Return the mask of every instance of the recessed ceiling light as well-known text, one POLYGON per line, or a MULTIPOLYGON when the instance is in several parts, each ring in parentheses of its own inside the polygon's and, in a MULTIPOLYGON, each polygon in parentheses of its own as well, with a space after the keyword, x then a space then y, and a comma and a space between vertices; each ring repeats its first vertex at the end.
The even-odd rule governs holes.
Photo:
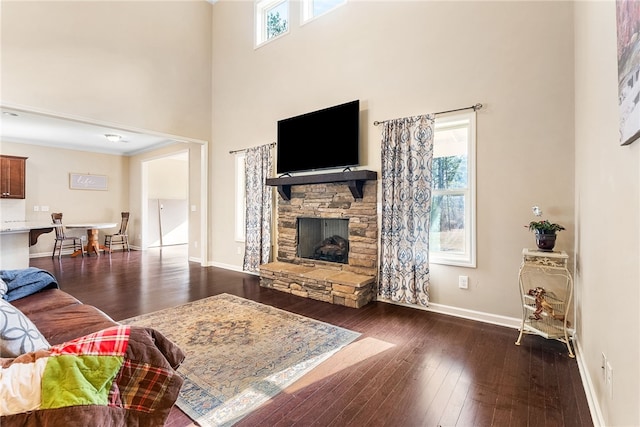
POLYGON ((122 136, 115 134, 105 134, 104 136, 111 142, 119 142, 122 138, 122 136))

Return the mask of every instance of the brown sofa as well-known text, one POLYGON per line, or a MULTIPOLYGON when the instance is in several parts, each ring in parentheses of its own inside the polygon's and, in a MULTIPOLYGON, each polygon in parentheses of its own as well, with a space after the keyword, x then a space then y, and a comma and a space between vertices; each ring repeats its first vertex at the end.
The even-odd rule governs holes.
MULTIPOLYGON (((120 378, 129 374, 124 372, 126 364, 122 365, 109 395, 110 399, 115 395, 116 405, 82 405, 52 409, 41 409, 0 417, 1 427, 17 426, 63 425, 67 426, 110 425, 160 426, 165 423, 178 396, 183 380, 175 371, 185 357, 182 350, 155 329, 131 326, 125 358, 126 363, 144 364, 166 370, 169 374, 156 399, 153 403, 143 410, 125 404, 124 392, 116 388, 120 386, 120 378), (118 394, 122 392, 122 400, 118 394)), ((96 307, 84 304, 69 294, 59 289, 47 289, 10 302, 11 304, 27 316, 52 346, 68 342, 77 338, 120 325, 96 307)), ((3 366, 7 366, 18 361, 4 358, 0 360, 3 366)))

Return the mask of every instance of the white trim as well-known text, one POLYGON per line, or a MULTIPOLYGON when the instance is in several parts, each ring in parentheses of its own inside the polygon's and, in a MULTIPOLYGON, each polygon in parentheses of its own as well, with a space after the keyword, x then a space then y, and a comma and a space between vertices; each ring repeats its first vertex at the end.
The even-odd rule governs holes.
POLYGON ((291 5, 290 0, 256 0, 254 3, 254 50, 289 33, 291 27, 290 10, 291 5), (286 30, 274 37, 268 38, 267 31, 267 12, 283 3, 287 3, 287 17, 286 15, 287 26, 286 30))
POLYGON ((321 13, 317 15, 313 15, 313 4, 314 0, 302 0, 300 10, 300 26, 304 26, 304 25, 317 19, 333 11, 346 4, 348 0, 343 0, 339 3, 321 13))
POLYGON ((208 249, 209 245, 208 226, 208 192, 209 194, 208 181, 209 172, 208 165, 208 143, 206 143, 201 145, 200 152, 200 176, 201 180, 200 185, 201 190, 200 195, 200 260, 201 266, 207 266, 208 260, 208 249))
POLYGON ((473 268, 477 268, 477 256, 476 189, 477 174, 476 155, 476 135, 477 131, 476 114, 475 110, 472 112, 456 113, 440 118, 436 118, 434 132, 438 132, 438 127, 445 127, 449 124, 462 123, 468 123, 467 160, 467 170, 469 182, 469 186, 463 193, 465 196, 465 208, 471 210, 464 216, 469 220, 465 227, 465 239, 469 244, 469 251, 462 256, 443 252, 430 251, 429 256, 429 262, 435 264, 456 266, 473 268))
MULTIPOLYGON (((506 327, 514 329, 519 329, 521 325, 522 319, 505 316, 473 310, 450 306, 441 304, 431 303, 427 307, 397 302, 378 296, 376 301, 427 311, 453 316, 457 317, 506 327)), ((517 337, 514 336, 514 342, 517 337)))
POLYGON ((248 271, 243 270, 242 267, 236 266, 238 265, 234 265, 223 263, 216 262, 212 262, 208 265, 210 266, 229 270, 243 273, 256 276, 259 276, 259 273, 256 272, 256 273, 248 271))
POLYGON ((595 427, 606 426, 605 422, 593 383, 587 369, 585 360, 582 356, 583 352, 579 340, 573 339, 575 353, 580 375, 585 393, 592 420, 595 427))

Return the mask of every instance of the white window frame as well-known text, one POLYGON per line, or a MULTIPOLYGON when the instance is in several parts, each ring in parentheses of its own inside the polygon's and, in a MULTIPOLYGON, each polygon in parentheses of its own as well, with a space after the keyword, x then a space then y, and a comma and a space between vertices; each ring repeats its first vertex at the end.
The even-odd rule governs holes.
POLYGON ((301 25, 308 23, 321 16, 323 16, 333 11, 347 3, 347 0, 343 0, 339 3, 321 13, 317 15, 314 15, 314 2, 317 0, 301 0, 301 25))
POLYGON ((246 193, 245 162, 245 152, 240 152, 235 154, 235 228, 234 237, 236 242, 245 242, 245 238, 246 200, 246 193))
POLYGON ((256 0, 254 4, 255 6, 254 14, 255 24, 255 46, 256 48, 279 38, 289 33, 291 25, 290 14, 291 16, 290 0, 256 0), (270 10, 283 3, 287 3, 288 14, 287 18, 288 24, 286 31, 272 38, 267 38, 267 21, 268 13, 270 10))
POLYGON ((436 118, 434 131, 437 133, 439 129, 441 130, 464 122, 468 122, 467 157, 468 187, 464 189, 438 190, 432 190, 432 198, 438 195, 452 194, 457 195, 462 194, 465 198, 465 248, 468 248, 464 253, 455 253, 440 251, 429 251, 429 263, 476 268, 476 251, 477 247, 476 228, 476 112, 470 112, 453 114, 436 118))

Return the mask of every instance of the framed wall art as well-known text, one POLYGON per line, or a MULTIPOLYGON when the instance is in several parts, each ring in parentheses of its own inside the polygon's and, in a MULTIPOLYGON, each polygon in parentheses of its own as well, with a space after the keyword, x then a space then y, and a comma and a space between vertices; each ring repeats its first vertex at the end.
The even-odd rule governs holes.
POLYGON ((85 174, 69 173, 70 179, 70 189, 93 190, 108 190, 108 180, 106 175, 97 175, 85 174))
POLYGON ((640 2, 636 0, 616 0, 617 45, 619 110, 620 118, 620 144, 628 145, 640 137, 640 7, 640 2))

